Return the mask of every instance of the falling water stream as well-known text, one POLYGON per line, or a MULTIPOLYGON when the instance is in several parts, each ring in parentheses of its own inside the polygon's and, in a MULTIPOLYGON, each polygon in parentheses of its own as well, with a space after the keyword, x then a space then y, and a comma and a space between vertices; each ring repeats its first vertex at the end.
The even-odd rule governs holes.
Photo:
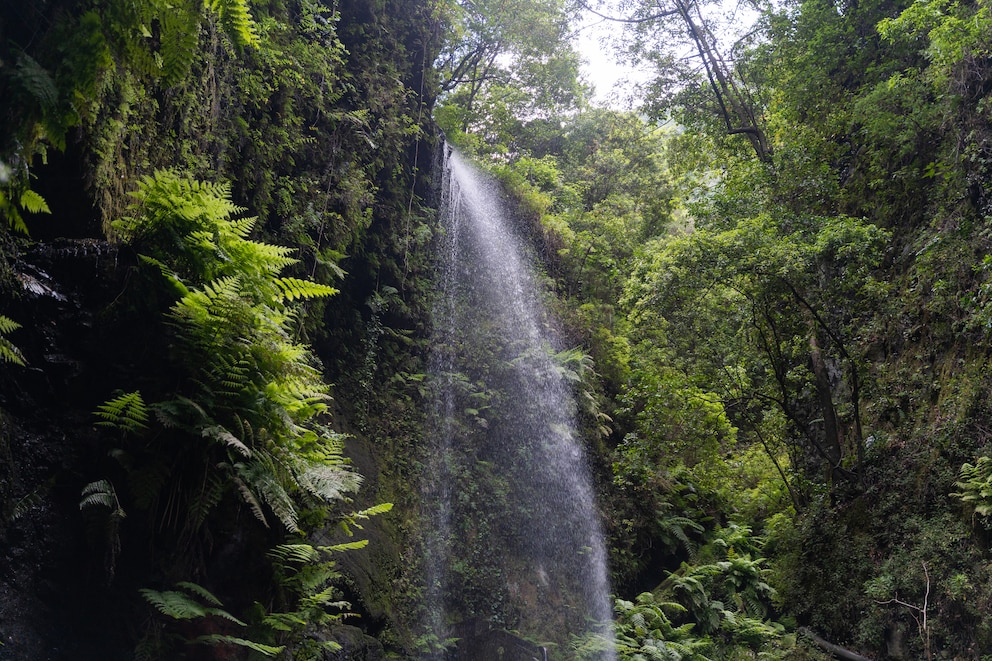
MULTIPOLYGON (((450 152, 445 162, 441 212, 444 237, 434 316, 433 352, 430 369, 434 387, 430 448, 423 497, 429 522, 426 543, 425 638, 438 643, 463 636, 468 622, 483 622, 494 630, 511 630, 530 640, 549 644, 551 659, 569 658, 568 645, 579 636, 600 634, 605 651, 598 657, 605 661, 615 658, 605 625, 611 614, 605 552, 588 467, 576 428, 576 353, 557 346, 551 321, 541 301, 544 291, 525 243, 516 235, 495 183, 472 168, 459 154, 450 152)), ((425 658, 452 658, 437 650, 425 658)))

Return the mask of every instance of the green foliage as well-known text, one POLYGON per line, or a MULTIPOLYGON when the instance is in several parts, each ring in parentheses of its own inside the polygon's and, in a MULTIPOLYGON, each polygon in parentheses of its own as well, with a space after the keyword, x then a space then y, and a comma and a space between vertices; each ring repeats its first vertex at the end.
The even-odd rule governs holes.
POLYGON ((19 233, 28 235, 28 228, 21 213, 26 212, 35 214, 40 213, 50 214, 51 212, 45 200, 37 193, 29 188, 12 183, 5 191, 2 186, 4 182, 0 181, 0 211, 6 219, 11 229, 19 233))
POLYGON ((149 413, 139 391, 129 393, 123 393, 100 405, 94 414, 101 419, 97 424, 118 429, 123 432, 136 434, 148 429, 149 413))
POLYGON ((26 363, 23 355, 19 349, 4 336, 22 327, 7 316, 0 315, 0 360, 17 365, 24 366, 26 363))
POLYGON ((696 638, 692 633, 693 624, 675 626, 669 616, 685 611, 678 603, 657 601, 651 592, 638 595, 635 602, 617 600, 615 605, 617 654, 619 658, 634 661, 646 661, 650 659, 662 659, 676 661, 710 661, 706 655, 712 647, 709 641, 696 638))
POLYGON ((238 45, 257 47, 261 44, 256 25, 252 19, 248 5, 248 0, 204 0, 204 5, 219 16, 222 24, 238 45))
POLYGON ((579 59, 568 40, 569 7, 558 0, 515 0, 508 2, 479 2, 449 4, 448 31, 438 64, 444 95, 434 115, 449 140, 470 153, 501 154, 513 149, 525 124, 522 118, 529 114, 535 126, 542 121, 562 116, 575 107, 580 94, 578 79, 579 59))
POLYGON ((960 469, 959 480, 955 484, 961 491, 949 494, 959 499, 973 510, 974 514, 980 517, 984 526, 989 527, 989 518, 992 514, 992 458, 983 456, 978 458, 974 464, 964 463, 960 469))
POLYGON ((82 510, 90 507, 101 506, 108 509, 115 518, 122 519, 126 517, 125 513, 118 500, 116 492, 112 484, 107 480, 98 480, 88 484, 83 488, 81 493, 82 499, 78 507, 82 510))
POLYGON ((327 388, 307 348, 293 340, 292 330, 297 320, 293 302, 330 295, 337 291, 325 285, 278 275, 293 262, 290 249, 248 239, 255 219, 230 217, 241 210, 230 201, 228 185, 201 183, 169 170, 144 178, 135 196, 134 215, 113 224, 121 237, 146 254, 143 260, 164 275, 170 291, 180 295, 167 315, 178 353, 176 367, 189 385, 172 396, 145 407, 137 392, 115 398, 98 410, 104 422, 138 435, 146 431, 149 408, 160 425, 176 432, 195 448, 205 465, 188 469, 207 472, 210 495, 188 493, 181 496, 187 507, 189 525, 196 531, 228 489, 238 494, 259 521, 268 526, 267 508, 288 531, 297 531, 300 507, 337 501, 357 485, 357 477, 347 469, 341 453, 342 437, 328 429, 318 418, 327 410, 327 388))
MULTIPOLYGON (((248 625, 224 610, 223 605, 210 591, 195 583, 184 581, 176 584, 176 590, 158 591, 147 588, 140 590, 145 599, 161 613, 172 620, 198 620, 212 617, 224 620, 239 627, 247 627, 248 625)), ((222 646, 232 645, 249 649, 268 657, 274 657, 282 653, 286 647, 268 645, 227 634, 214 633, 201 635, 188 640, 189 643, 222 646)))

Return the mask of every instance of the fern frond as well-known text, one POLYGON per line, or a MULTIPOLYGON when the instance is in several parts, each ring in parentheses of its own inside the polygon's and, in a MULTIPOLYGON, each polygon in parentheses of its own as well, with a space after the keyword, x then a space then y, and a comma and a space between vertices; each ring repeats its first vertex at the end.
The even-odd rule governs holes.
POLYGON ((6 338, 0 336, 0 360, 20 366, 25 366, 26 362, 19 348, 6 338))
POLYGON ((157 591, 145 588, 139 590, 146 600, 166 616, 179 620, 184 620, 210 616, 220 617, 242 627, 248 625, 222 608, 222 603, 211 593, 200 585, 190 582, 183 581, 175 585, 187 591, 183 592, 177 590, 157 591), (194 597, 198 597, 212 605, 208 607, 194 597))
POLYGON ((193 642, 211 645, 234 645, 246 648, 259 653, 267 657, 274 657, 280 654, 285 650, 285 646, 273 646, 260 643, 229 635, 219 634, 199 635, 193 642))
POLYGON ((364 548, 368 546, 370 540, 364 539, 329 546, 321 547, 321 550, 329 553, 336 552, 342 552, 352 550, 356 550, 364 548))
POLYGON ((187 75, 196 57, 200 23, 191 8, 182 8, 176 6, 164 9, 157 16, 160 28, 160 51, 155 53, 164 85, 170 86, 181 82, 187 75))
POLYGON ((158 422, 167 428, 176 428, 196 434, 203 424, 209 424, 210 420, 205 410, 199 403, 185 396, 178 396, 173 399, 153 404, 152 409, 158 422))
POLYGON ((112 515, 120 519, 124 519, 126 515, 120 504, 116 492, 111 482, 105 479, 101 479, 87 484, 83 488, 81 492, 82 499, 79 504, 80 511, 95 506, 100 506, 105 507, 110 510, 112 515))
POLYGON ((3 315, 0 315, 0 335, 12 332, 22 327, 20 324, 3 315))
POLYGON ((381 514, 390 512, 393 508, 393 503, 385 502, 351 514, 352 518, 358 518, 365 519, 381 514))
POLYGON ((252 450, 233 434, 222 426, 218 425, 206 427, 201 431, 201 436, 222 443, 228 447, 232 448, 245 458, 250 458, 252 455, 252 450))
POLYGON ((208 609, 188 595, 175 591, 157 591, 144 588, 139 591, 149 603, 163 614, 173 619, 182 620, 208 616, 208 609))
POLYGON ((233 480, 243 501, 248 505, 251 510, 254 517, 268 529, 269 525, 264 513, 261 503, 245 482, 239 476, 233 476, 233 480))
POLYGON ((239 476, 251 493, 257 495, 261 501, 264 501, 287 530, 294 532, 298 532, 298 516, 291 498, 284 487, 277 478, 271 462, 263 462, 256 459, 247 463, 236 464, 239 476))
POLYGON ((283 564, 298 563, 302 564, 316 562, 320 561, 320 553, 316 548, 309 544, 280 544, 271 549, 267 554, 271 558, 283 564))
MULTIPOLYGON (((247 240, 258 220, 257 216, 235 218, 228 221, 228 231, 234 236, 241 239, 247 240)), ((287 248, 287 254, 292 250, 287 248)))
POLYGON ((51 210, 43 197, 34 191, 26 188, 21 194, 20 199, 20 206, 27 211, 33 213, 43 213, 50 214, 51 210))
POLYGON ((189 504, 187 508, 186 525, 188 530, 196 531, 205 523, 209 515, 222 499, 226 490, 226 485, 223 475, 219 472, 208 470, 205 476, 204 481, 199 493, 189 499, 189 504))
POLYGON ((3 520, 4 523, 12 522, 22 517, 43 501, 43 488, 39 487, 11 504, 4 513, 3 520))
POLYGON ((337 294, 339 290, 329 286, 302 279, 287 277, 282 277, 275 280, 276 284, 282 292, 282 297, 287 300, 291 301, 299 299, 306 299, 328 297, 337 294))
POLYGON ((247 0, 204 0, 204 4, 219 16, 221 23, 235 42, 241 46, 258 47, 260 43, 256 25, 252 18, 248 7, 247 0))
POLYGON ((146 430, 149 417, 148 410, 139 391, 123 393, 98 406, 94 414, 101 419, 96 425, 105 426, 136 434, 146 430))
POLYGON ((35 60, 22 52, 18 58, 13 77, 17 84, 35 99, 44 111, 51 112, 58 107, 58 88, 50 73, 35 60))
POLYGON ((314 605, 321 604, 330 604, 333 599, 337 598, 337 591, 329 584, 341 576, 334 567, 334 562, 321 562, 313 564, 307 564, 301 567, 292 578, 292 583, 299 594, 311 598, 314 605))
POLYGON ((16 346, 3 336, 18 329, 22 326, 8 317, 0 314, 0 360, 22 366, 26 364, 22 353, 16 346))
POLYGON ((284 269, 298 262, 296 258, 289 256, 294 250, 287 247, 245 240, 228 236, 222 236, 221 241, 224 254, 230 261, 223 267, 229 271, 235 271, 243 275, 248 285, 248 292, 262 300, 274 299, 279 291, 273 286, 272 280, 284 269))
POLYGON ((277 631, 289 632, 306 627, 310 623, 298 614, 293 612, 286 613, 271 613, 265 616, 262 620, 263 624, 277 631))
POLYGON ((176 584, 176 587, 180 587, 200 597, 209 603, 215 606, 222 606, 222 602, 215 596, 205 588, 195 583, 185 581, 181 581, 176 584))
POLYGON ((302 472, 297 475, 297 480, 300 487, 312 496, 323 501, 332 501, 342 498, 345 493, 353 491, 358 488, 358 479, 354 472, 345 469, 339 466, 330 466, 322 464, 309 464, 302 472))

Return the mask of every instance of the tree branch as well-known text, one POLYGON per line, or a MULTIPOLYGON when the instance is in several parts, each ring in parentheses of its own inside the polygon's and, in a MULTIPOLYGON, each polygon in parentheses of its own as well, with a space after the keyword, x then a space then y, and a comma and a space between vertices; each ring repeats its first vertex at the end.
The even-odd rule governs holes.
POLYGON ((812 642, 825 651, 844 661, 873 661, 868 658, 842 647, 829 642, 818 636, 806 627, 802 627, 797 631, 809 638, 812 642))

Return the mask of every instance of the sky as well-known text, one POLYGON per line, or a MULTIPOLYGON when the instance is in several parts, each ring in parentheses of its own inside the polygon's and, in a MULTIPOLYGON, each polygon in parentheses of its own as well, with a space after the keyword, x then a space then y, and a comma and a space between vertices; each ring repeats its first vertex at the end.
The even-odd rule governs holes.
POLYGON ((583 15, 574 34, 576 47, 584 61, 582 71, 587 81, 595 87, 594 101, 600 104, 619 109, 625 109, 631 107, 633 87, 637 81, 646 79, 645 73, 617 59, 617 45, 608 42, 621 38, 623 29, 622 24, 606 20, 587 11, 583 15))
MULTIPOLYGON (((630 109, 636 102, 634 95, 636 83, 649 81, 648 70, 636 68, 619 60, 617 56, 618 45, 610 42, 621 41, 625 24, 605 19, 585 10, 574 33, 575 45, 585 62, 582 70, 588 82, 595 87, 594 102, 616 109, 630 109)), ((706 14, 713 12, 725 20, 719 22, 723 27, 717 29, 722 52, 726 55, 730 43, 752 28, 758 14, 742 0, 721 0, 706 8, 706 14)), ((623 11, 617 8, 616 0, 602 0, 594 5, 602 15, 623 16, 623 11)))

